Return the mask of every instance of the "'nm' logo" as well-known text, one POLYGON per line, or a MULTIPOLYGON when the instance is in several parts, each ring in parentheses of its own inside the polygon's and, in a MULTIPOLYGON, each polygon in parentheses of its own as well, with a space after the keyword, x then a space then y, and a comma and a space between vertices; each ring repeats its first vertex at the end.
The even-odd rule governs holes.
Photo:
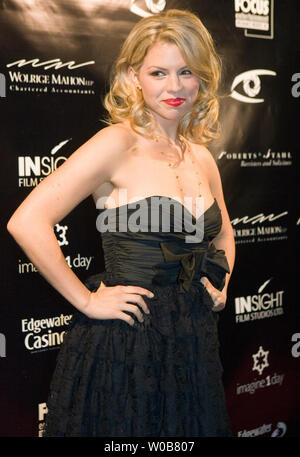
POLYGON ((5 76, 4 74, 0 73, 0 97, 6 97, 6 81, 5 76))

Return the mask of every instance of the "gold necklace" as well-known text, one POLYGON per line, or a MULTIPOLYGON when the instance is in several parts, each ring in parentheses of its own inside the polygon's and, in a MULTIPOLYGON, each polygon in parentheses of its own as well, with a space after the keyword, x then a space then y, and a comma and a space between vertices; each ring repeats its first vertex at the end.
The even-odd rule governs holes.
MULTIPOLYGON (((183 155, 186 151, 189 153, 191 160, 192 163, 195 167, 195 161, 191 155, 190 145, 189 144, 182 135, 179 135, 178 139, 180 148, 183 155)), ((154 141, 158 142, 160 137, 161 138, 167 141, 170 147, 178 149, 177 148, 178 146, 172 142, 169 138, 161 135, 157 135, 153 137, 154 141)), ((179 191, 183 194, 183 187, 181 183, 180 178, 178 174, 175 175, 177 186, 179 191)), ((202 196, 200 192, 201 181, 199 179, 199 173, 197 169, 195 172, 199 189, 197 197, 201 197, 202 196)), ((176 168, 179 164, 182 159, 182 158, 173 163, 169 162, 168 163, 168 167, 172 168, 176 168)), ((161 155, 167 156, 164 151, 160 151, 161 155)))

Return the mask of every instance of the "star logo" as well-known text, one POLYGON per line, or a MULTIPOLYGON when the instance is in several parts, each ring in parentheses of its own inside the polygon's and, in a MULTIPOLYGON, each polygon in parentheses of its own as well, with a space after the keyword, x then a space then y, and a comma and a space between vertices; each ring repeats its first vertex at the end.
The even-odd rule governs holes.
POLYGON ((260 376, 265 368, 269 366, 268 359, 269 351, 264 351, 262 347, 261 345, 257 353, 252 355, 254 362, 252 369, 252 371, 257 370, 259 374, 260 376))

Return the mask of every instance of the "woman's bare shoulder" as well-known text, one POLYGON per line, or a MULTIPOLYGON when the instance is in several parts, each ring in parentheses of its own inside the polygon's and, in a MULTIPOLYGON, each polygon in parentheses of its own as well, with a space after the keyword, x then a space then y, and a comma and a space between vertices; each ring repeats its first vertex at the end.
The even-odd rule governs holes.
POLYGON ((191 143, 193 149, 196 155, 197 160, 207 163, 208 165, 213 162, 215 162, 215 160, 212 153, 211 152, 205 145, 201 144, 191 143))
POLYGON ((125 127, 121 124, 113 124, 99 130, 74 152, 70 157, 69 162, 75 161, 83 166, 88 170, 90 169, 92 173, 103 173, 107 176, 112 173, 116 168, 120 166, 123 160, 125 160, 130 150, 134 147, 135 141, 134 135, 131 134, 130 130, 125 127))
POLYGON ((193 145, 193 149, 195 153, 196 158, 199 164, 205 172, 209 181, 213 181, 214 180, 218 177, 219 173, 218 165, 216 159, 210 150, 205 145, 195 144, 191 144, 193 145))
POLYGON ((192 142, 190 142, 190 144, 195 151, 199 154, 203 154, 202 155, 206 154, 210 154, 210 152, 208 148, 203 144, 196 143, 192 142))
MULTIPOLYGON (((117 153, 126 151, 134 145, 135 141, 135 136, 126 126, 121 123, 113 124, 103 128, 96 133, 91 139, 93 139, 100 144, 102 143, 102 146, 106 146, 110 155, 113 150, 117 153)), ((101 148, 102 152, 105 154, 106 148, 101 148)))
POLYGON ((105 155, 106 152, 111 154, 115 152, 117 154, 129 148, 132 142, 132 138, 125 128, 118 124, 114 124, 103 128, 99 130, 86 142, 99 147, 100 152, 105 155))

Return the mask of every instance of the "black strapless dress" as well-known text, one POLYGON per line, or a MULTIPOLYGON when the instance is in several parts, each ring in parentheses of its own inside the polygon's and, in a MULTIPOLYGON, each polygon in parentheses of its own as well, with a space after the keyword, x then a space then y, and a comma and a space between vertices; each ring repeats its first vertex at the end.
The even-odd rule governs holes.
POLYGON ((102 239, 106 271, 88 279, 87 286, 92 290, 96 290, 102 280, 108 287, 120 284, 142 286, 155 293, 152 299, 143 296, 150 310, 150 315, 144 314, 144 323, 136 321, 134 327, 119 319, 103 320, 91 319, 79 312, 75 312, 59 353, 56 368, 51 384, 44 437, 88 437, 201 437, 232 436, 224 396, 217 329, 218 313, 212 312, 213 301, 199 279, 205 275, 217 289, 222 290, 229 267, 223 250, 217 250, 211 240, 219 233, 222 223, 221 212, 216 200, 202 215, 204 222, 204 238, 198 242, 187 243, 185 229, 178 231, 175 227, 185 215, 194 223, 198 220, 182 205, 175 200, 169 199, 171 226, 169 232, 161 230, 165 209, 161 209, 157 222, 153 215, 153 196, 135 203, 156 221, 156 227, 145 218, 141 218, 140 230, 131 229, 128 221, 124 226, 122 216, 136 217, 138 211, 125 204, 117 210, 100 210, 99 217, 106 213, 106 221, 110 230, 102 233, 102 239))

